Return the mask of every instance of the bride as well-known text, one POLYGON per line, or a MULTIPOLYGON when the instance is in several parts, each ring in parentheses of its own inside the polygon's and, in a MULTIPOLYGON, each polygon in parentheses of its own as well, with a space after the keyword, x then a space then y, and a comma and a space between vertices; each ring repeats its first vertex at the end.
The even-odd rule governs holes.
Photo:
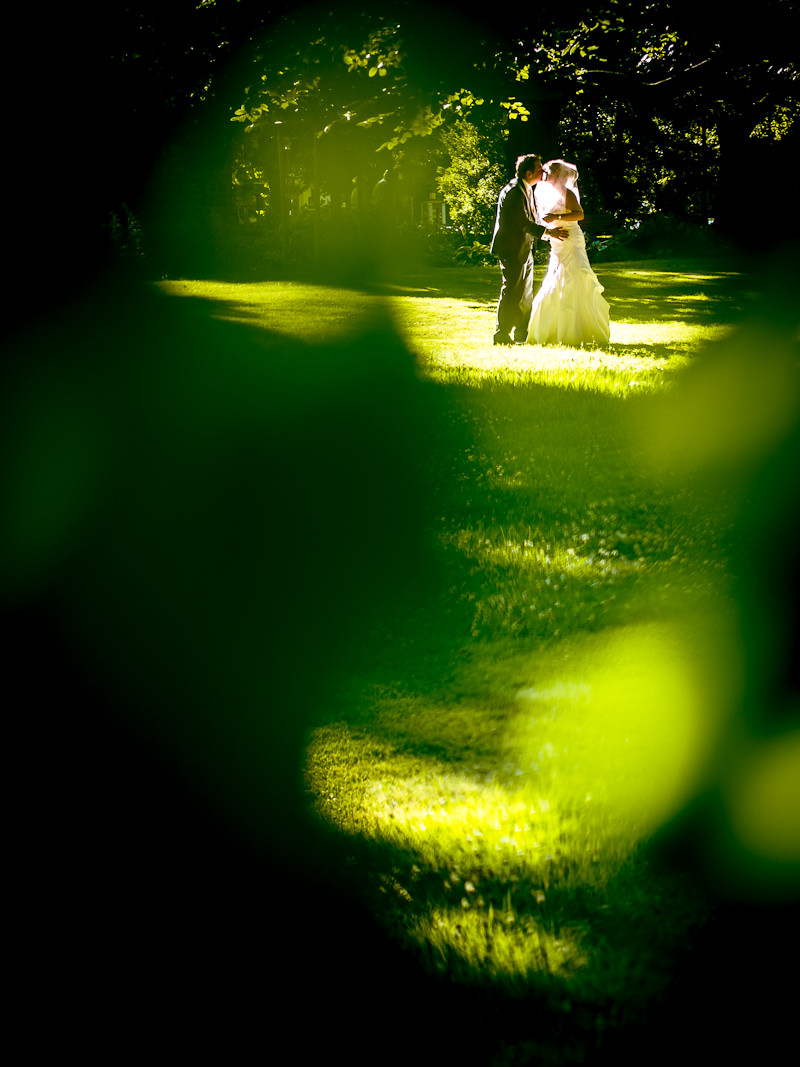
POLYGON ((610 335, 609 306, 602 295, 603 289, 589 263, 583 233, 578 223, 584 216, 577 183, 578 172, 575 166, 562 160, 553 160, 543 165, 545 179, 534 186, 535 205, 540 222, 547 230, 561 226, 569 231, 569 240, 551 241, 548 268, 533 303, 527 340, 529 344, 561 344, 574 346, 585 344, 608 344, 610 335))

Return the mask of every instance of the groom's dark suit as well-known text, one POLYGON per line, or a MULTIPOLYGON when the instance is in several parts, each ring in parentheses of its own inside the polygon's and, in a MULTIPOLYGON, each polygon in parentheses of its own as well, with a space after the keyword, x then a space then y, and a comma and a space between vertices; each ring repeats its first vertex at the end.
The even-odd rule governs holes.
POLYGON ((546 231, 537 223, 528 193, 531 188, 522 179, 514 178, 501 191, 498 198, 497 213, 490 251, 499 258, 502 269, 502 286, 497 311, 496 343, 509 342, 513 332, 515 341, 526 340, 532 303, 533 275, 533 247, 535 239, 546 231))

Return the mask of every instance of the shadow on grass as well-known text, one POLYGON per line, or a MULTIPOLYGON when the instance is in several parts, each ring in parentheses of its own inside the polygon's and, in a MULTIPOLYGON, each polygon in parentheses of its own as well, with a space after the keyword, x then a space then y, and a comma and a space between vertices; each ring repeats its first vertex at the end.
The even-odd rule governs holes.
POLYGON ((746 276, 738 272, 703 271, 699 265, 687 263, 685 270, 668 270, 656 265, 598 266, 597 273, 612 307, 612 321, 667 321, 678 320, 688 325, 716 322, 733 322, 739 318, 748 301, 746 276))
POLYGON ((470 301, 482 309, 488 302, 496 305, 500 287, 500 269, 496 268, 477 267, 445 268, 429 268, 398 277, 394 282, 383 285, 380 290, 391 296, 405 296, 436 299, 440 298, 470 301))
MULTIPOLYGON (((704 269, 702 262, 684 261, 679 264, 646 261, 642 263, 596 265, 596 271, 612 307, 612 320, 653 321, 671 321, 677 318, 689 324, 716 321, 727 322, 736 320, 747 301, 747 277, 731 263, 723 270, 718 263, 714 269, 704 269)), ((464 300, 480 310, 493 309, 497 301, 500 285, 500 267, 461 267, 428 269, 406 275, 380 287, 387 295, 464 300)), ((537 264, 535 275, 535 287, 541 282, 545 268, 537 264)))

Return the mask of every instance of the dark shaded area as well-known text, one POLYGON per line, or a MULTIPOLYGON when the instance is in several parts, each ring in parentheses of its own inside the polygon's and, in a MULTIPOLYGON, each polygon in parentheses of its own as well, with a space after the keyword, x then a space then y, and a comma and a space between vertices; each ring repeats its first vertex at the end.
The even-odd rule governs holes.
MULTIPOLYGON (((76 10, 16 13, 8 33, 35 44, 37 72, 11 73, 9 144, 25 175, 25 209, 9 214, 5 248, 14 273, 6 308, 3 398, 3 583, 8 737, 17 765, 7 922, 12 928, 13 1014, 28 1047, 45 1056, 78 1047, 85 1063, 168 1055, 226 1061, 273 1054, 286 1061, 413 1062, 422 1047, 438 1060, 479 1050, 484 1037, 458 1024, 471 1007, 429 978, 380 932, 341 869, 342 851, 307 821, 301 790, 302 740, 329 682, 358 654, 359 636, 373 620, 424 589, 425 480, 413 440, 432 418, 435 404, 415 379, 410 358, 386 324, 355 325, 352 339, 316 349, 218 322, 181 302, 163 300, 119 272, 109 244, 108 214, 145 198, 154 164, 186 117, 175 105, 188 85, 169 63, 153 78, 146 51, 133 61, 148 5, 104 11, 101 43, 76 10)), ((180 54, 191 47, 177 10, 171 31, 180 54)))
MULTIPOLYGON (((739 761, 758 760, 761 744, 789 738, 800 726, 797 590, 800 576, 794 546, 800 533, 800 422, 797 405, 800 389, 797 244, 791 242, 776 250, 758 283, 748 319, 724 341, 705 353, 705 366, 699 363, 683 382, 682 400, 691 402, 695 389, 714 380, 723 412, 728 395, 760 408, 765 394, 751 386, 758 375, 776 375, 794 395, 794 417, 787 422, 786 410, 777 405, 772 414, 778 430, 772 443, 753 448, 736 473, 746 487, 728 545, 737 623, 743 656, 743 690, 729 730, 716 756, 714 781, 657 837, 657 855, 670 869, 695 870, 709 890, 714 912, 676 973, 670 996, 652 1021, 668 1037, 664 1049, 678 1057, 684 1048, 676 1020, 692 1035, 693 1054, 701 1061, 722 1060, 732 1063, 781 1059, 793 1038, 797 993, 794 963, 800 944, 800 857, 796 849, 797 811, 771 808, 772 822, 794 827, 795 848, 782 859, 755 852, 738 838, 729 807, 737 779, 729 777, 739 761)), ((710 495, 729 483, 731 462, 722 449, 713 462, 699 448, 695 470, 686 477, 702 485, 705 478, 710 495)), ((676 401, 673 433, 691 441, 699 414, 676 401)), ((737 455, 735 444, 748 427, 728 419, 720 438, 737 455)), ((629 1035, 640 1056, 652 1045, 651 1029, 629 1035)))
MULTIPOLYGON (((684 321, 688 323, 737 320, 757 291, 757 280, 750 266, 737 256, 724 259, 699 261, 696 265, 686 260, 643 261, 629 264, 597 264, 597 273, 613 302, 612 318, 646 321, 650 319, 684 321), (615 278, 621 271, 624 275, 624 291, 615 290, 615 278), (669 292, 665 301, 664 290, 669 292)), ((473 307, 492 308, 496 305, 500 274, 499 265, 490 270, 476 270, 468 268, 442 268, 415 273, 407 271, 383 288, 387 295, 468 300, 473 307)), ((546 265, 536 262, 535 285, 539 284, 546 265)))
POLYGON ((345 1054, 349 1063, 374 1062, 407 1062, 417 1048, 452 1052, 465 1037, 453 1013, 467 1009, 445 984, 427 978, 377 930, 341 871, 341 852, 305 818, 300 766, 304 733, 332 678, 357 657, 360 631, 423 595, 426 584, 426 481, 419 465, 419 420, 434 417, 433 392, 416 381, 410 358, 388 328, 377 325, 337 345, 312 348, 213 320, 190 305, 126 285, 88 291, 80 303, 17 341, 4 390, 4 525, 9 532, 2 569, 14 750, 21 754, 13 910, 22 938, 14 960, 21 1013, 46 1047, 80 1044, 86 1062, 106 1062, 112 1048, 141 1057, 154 1047, 192 1055, 235 1056, 248 1048, 260 1055, 296 1042, 296 1059, 345 1054))
POLYGON ((614 289, 614 269, 607 270, 600 264, 597 268, 598 276, 613 300, 612 318, 640 321, 678 321, 689 325, 707 323, 710 319, 716 322, 732 322, 741 319, 742 312, 752 298, 755 278, 740 275, 737 269, 742 266, 740 261, 730 260, 720 265, 720 272, 715 275, 698 265, 696 272, 683 263, 680 270, 671 269, 668 262, 649 270, 645 264, 633 264, 625 276, 623 296, 614 289))

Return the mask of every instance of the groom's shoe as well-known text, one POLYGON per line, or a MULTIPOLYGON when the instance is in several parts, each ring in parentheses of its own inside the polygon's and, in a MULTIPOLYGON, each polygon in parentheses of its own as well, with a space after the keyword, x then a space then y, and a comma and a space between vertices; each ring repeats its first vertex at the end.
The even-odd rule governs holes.
POLYGON ((494 335, 493 341, 494 345, 505 345, 510 346, 514 343, 509 335, 505 333, 499 332, 494 335))
POLYGON ((527 341, 527 331, 520 333, 519 331, 515 331, 513 339, 513 344, 525 344, 527 341))

